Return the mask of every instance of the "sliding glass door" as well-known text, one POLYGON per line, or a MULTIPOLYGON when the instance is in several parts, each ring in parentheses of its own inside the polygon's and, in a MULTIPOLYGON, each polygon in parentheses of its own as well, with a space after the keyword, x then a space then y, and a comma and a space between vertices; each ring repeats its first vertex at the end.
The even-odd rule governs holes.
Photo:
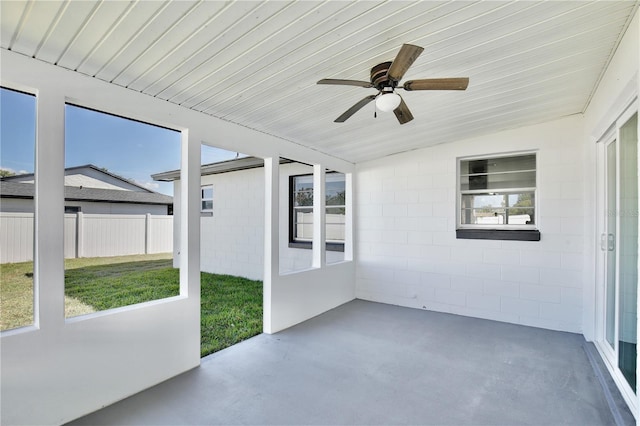
POLYGON ((629 110, 616 124, 615 129, 606 140, 601 141, 599 149, 599 165, 600 171, 599 194, 600 206, 599 210, 600 252, 600 294, 602 298, 602 332, 600 348, 622 392, 630 404, 634 406, 637 379, 636 372, 637 346, 638 232, 638 119, 637 110, 629 110))

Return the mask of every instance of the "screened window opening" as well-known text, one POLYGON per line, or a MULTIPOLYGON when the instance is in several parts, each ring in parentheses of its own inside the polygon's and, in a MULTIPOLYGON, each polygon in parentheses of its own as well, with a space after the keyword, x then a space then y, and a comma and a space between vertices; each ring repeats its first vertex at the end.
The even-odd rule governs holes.
POLYGON ((65 317, 69 318, 180 295, 180 270, 173 267, 174 216, 168 214, 173 204, 173 183, 154 180, 152 176, 164 170, 179 170, 180 162, 181 136, 180 132, 140 121, 74 105, 67 104, 65 108, 65 160, 64 181, 66 198, 64 219, 65 317))
POLYGON ((2 196, 0 209, 0 331, 9 330, 34 325, 34 279, 34 232, 35 184, 36 108, 37 98, 33 95, 2 87, 0 91, 0 192, 2 196))
MULTIPOLYGON (((313 237, 313 175, 291 176, 291 201, 291 217, 290 242, 293 246, 303 248, 310 248, 313 237)), ((325 175, 325 208, 326 236, 327 250, 344 250, 346 212, 345 207, 345 174, 332 172, 325 175)))

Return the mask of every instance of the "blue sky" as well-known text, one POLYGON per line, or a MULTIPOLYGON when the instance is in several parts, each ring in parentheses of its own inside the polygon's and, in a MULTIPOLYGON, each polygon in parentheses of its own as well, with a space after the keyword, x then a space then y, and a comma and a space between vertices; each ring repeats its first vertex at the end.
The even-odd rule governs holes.
MULTIPOLYGON (((65 167, 91 164, 106 168, 111 172, 132 180, 152 190, 172 195, 173 185, 169 183, 156 182, 151 179, 151 174, 178 169, 180 165, 180 133, 178 132, 78 107, 67 105, 65 113, 65 167)), ((36 97, 2 88, 0 92, 0 168, 17 173, 32 173, 34 169, 36 97)), ((235 158, 236 153, 203 145, 202 156, 203 164, 235 158)))

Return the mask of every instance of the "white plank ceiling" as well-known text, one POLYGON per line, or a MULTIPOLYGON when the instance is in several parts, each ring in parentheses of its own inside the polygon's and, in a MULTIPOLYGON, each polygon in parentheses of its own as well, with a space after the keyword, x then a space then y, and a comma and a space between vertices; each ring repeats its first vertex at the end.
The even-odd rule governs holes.
POLYGON ((229 1, 0 1, 1 47, 273 135, 356 163, 400 152, 555 119, 584 111, 600 78, 638 6, 636 1, 229 1), (342 124, 332 122, 346 109, 375 90, 356 87, 315 85, 320 78, 368 80, 371 66, 393 59, 403 43, 419 44, 425 49, 403 79, 470 77, 467 91, 400 92, 416 119, 400 126, 392 113, 379 113, 375 119, 373 102, 342 124))

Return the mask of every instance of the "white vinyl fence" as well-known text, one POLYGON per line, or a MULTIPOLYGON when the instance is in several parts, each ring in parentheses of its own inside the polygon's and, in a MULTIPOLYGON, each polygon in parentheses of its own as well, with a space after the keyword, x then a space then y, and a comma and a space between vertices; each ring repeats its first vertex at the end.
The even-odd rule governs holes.
MULTIPOLYGON (((152 215, 88 214, 79 213, 75 214, 65 214, 64 225, 64 258, 89 257, 100 257, 173 252, 173 216, 161 215, 152 215)), ((33 260, 33 213, 0 213, 0 263, 13 263, 33 260)))

